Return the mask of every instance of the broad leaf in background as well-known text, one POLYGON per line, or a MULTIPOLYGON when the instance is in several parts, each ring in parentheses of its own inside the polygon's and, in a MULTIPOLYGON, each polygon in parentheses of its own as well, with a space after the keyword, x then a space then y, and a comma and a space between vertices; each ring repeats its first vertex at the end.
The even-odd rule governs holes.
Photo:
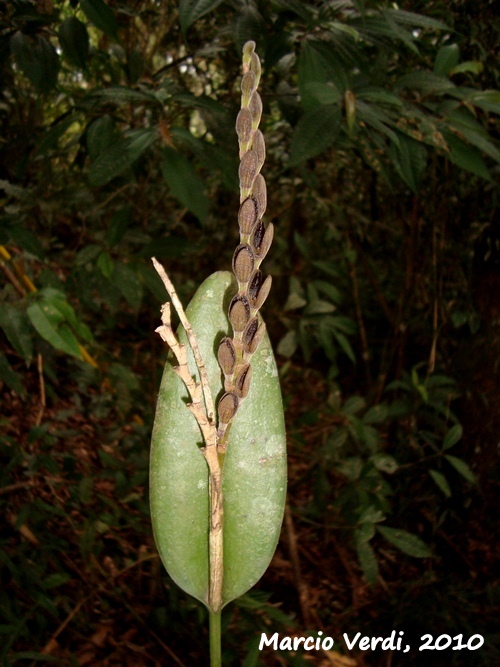
POLYGON ((291 144, 289 166, 295 166, 308 159, 314 157, 332 145, 339 133, 341 124, 341 115, 339 106, 335 105, 329 106, 320 106, 305 112, 299 121, 294 131, 291 144))
POLYGON ((179 20, 184 36, 185 36, 188 29, 196 20, 211 11, 221 4, 222 0, 179 0, 179 20))
POLYGON ((197 216, 202 223, 204 221, 208 213, 210 202, 204 191, 204 186, 195 169, 185 155, 171 148, 167 147, 163 149, 164 158, 161 167, 163 176, 170 189, 173 196, 179 200, 181 204, 197 216))
POLYGON ((99 29, 109 36, 117 39, 117 24, 113 10, 102 0, 80 0, 79 5, 89 20, 91 22, 99 29))
POLYGON ((89 38, 87 29, 85 25, 75 17, 71 16, 64 20, 61 24, 58 35, 60 44, 64 55, 70 62, 80 69, 84 69, 89 53, 89 38))
POLYGON ((427 558, 433 556, 432 552, 426 544, 419 538, 413 534, 401 529, 397 529, 381 526, 377 526, 377 531, 389 542, 408 555, 418 558, 427 558))
POLYGON ((58 56, 54 47, 45 37, 38 35, 31 38, 19 31, 12 36, 10 41, 11 49, 17 64, 22 71, 40 92, 48 94, 56 84, 60 65, 58 56))

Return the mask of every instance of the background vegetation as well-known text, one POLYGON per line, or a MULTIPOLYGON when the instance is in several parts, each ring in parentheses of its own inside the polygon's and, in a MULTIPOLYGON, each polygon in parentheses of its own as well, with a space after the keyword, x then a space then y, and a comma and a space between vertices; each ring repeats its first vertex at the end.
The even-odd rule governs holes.
POLYGON ((346 665, 493 665, 498 661, 498 591, 494 577, 498 490, 497 446, 500 429, 500 231, 495 214, 498 198, 498 23, 492 1, 272 0, 133 0, 16 0, 0 5, 1 152, 0 157, 0 402, 0 508, 0 659, 3 665, 189 665, 206 663, 207 639, 204 610, 171 583, 156 556, 148 513, 148 451, 156 394, 167 351, 153 333, 165 295, 148 259, 154 255, 166 265, 185 303, 211 271, 229 268, 237 233, 237 146, 235 133, 241 45, 253 38, 265 66, 261 87, 268 154, 265 171, 276 238, 267 266, 275 284, 264 313, 280 364, 289 439, 289 507, 277 556, 257 588, 226 610, 224 648, 227 665, 339 664, 333 654, 296 655, 257 650, 260 631, 303 634, 320 630, 340 641, 343 632, 382 635, 401 629, 412 644, 411 654, 349 653, 346 665), (484 635, 486 645, 478 651, 417 652, 421 634, 484 635))

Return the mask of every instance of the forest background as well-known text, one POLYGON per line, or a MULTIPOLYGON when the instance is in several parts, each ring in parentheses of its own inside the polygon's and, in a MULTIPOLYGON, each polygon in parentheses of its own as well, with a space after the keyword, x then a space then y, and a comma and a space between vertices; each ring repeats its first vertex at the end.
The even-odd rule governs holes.
POLYGON ((15 0, 0 5, 1 152, 0 157, 0 501, 0 660, 2 665, 191 665, 207 663, 206 612, 175 586, 159 563, 151 533, 148 504, 148 455, 156 396, 167 352, 154 332, 166 294, 149 261, 153 254, 166 265, 185 305, 203 279, 216 270, 228 270, 237 237, 238 157, 234 124, 239 104, 241 45, 255 39, 262 62, 263 129, 267 145, 268 218, 277 226, 266 268, 273 276, 273 288, 263 313, 275 347, 285 402, 289 452, 289 504, 277 554, 260 584, 224 611, 224 665, 257 665, 491 665, 499 662, 498 589, 493 573, 498 557, 498 450, 500 427, 500 231, 498 217, 499 20, 490 1, 222 0, 15 0), (344 632, 383 636, 402 629, 414 648, 408 655, 354 652, 298 654, 257 650, 261 632, 302 635, 320 630, 338 640, 344 632), (484 636, 483 648, 418 653, 421 635, 484 636))

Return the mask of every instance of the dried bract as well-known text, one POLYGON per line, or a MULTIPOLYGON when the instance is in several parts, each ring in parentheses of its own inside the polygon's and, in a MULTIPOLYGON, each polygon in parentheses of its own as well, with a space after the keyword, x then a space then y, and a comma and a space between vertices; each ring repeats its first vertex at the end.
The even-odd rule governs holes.
POLYGON ((240 163, 239 172, 240 187, 242 191, 251 191, 252 185, 259 170, 257 154, 252 150, 250 150, 245 153, 240 163))
POLYGON ((265 325, 263 321, 260 325, 256 326, 255 327, 254 320, 251 320, 247 326, 243 334, 243 340, 244 350, 246 354, 250 355, 254 353, 261 341, 265 333, 265 325))
POLYGON ((235 387, 237 394, 240 398, 244 398, 247 396, 250 386, 252 374, 252 370, 250 365, 247 361, 238 371, 237 376, 235 382, 235 387))
POLYGON ((260 286, 256 295, 251 301, 252 307, 256 310, 260 309, 267 298, 271 288, 272 280, 272 276, 267 276, 263 283, 260 286))
POLYGON ((254 256, 249 244, 240 244, 236 249, 233 258, 233 271, 239 283, 245 284, 249 280, 254 268, 254 256))
POLYGON ((236 295, 232 300, 229 309, 229 319, 235 332, 242 332, 250 319, 250 307, 247 298, 241 295, 236 295))
POLYGON ((240 144, 248 144, 252 137, 252 114, 248 108, 242 108, 238 114, 236 122, 236 130, 240 144))
POLYGON ((234 371, 236 363, 236 351, 232 339, 228 337, 224 337, 220 342, 218 350, 218 358, 219 364, 225 376, 226 375, 231 375, 234 371))
POLYGON ((271 223, 269 223, 260 242, 260 244, 257 250, 258 254, 259 261, 263 260, 267 254, 272 242, 274 234, 274 225, 271 223))
POLYGON ((264 177, 259 173, 256 177, 254 183, 252 191, 253 198, 257 201, 258 217, 261 218, 264 214, 267 207, 267 189, 264 177))
POLYGON ((247 235, 251 233, 258 219, 260 210, 258 207, 258 201, 253 197, 249 197, 244 200, 240 207, 238 215, 238 219, 241 235, 247 235))
POLYGON ((238 408, 239 402, 238 398, 236 394, 232 392, 228 392, 223 395, 219 401, 218 406, 218 410, 219 424, 228 424, 233 418, 238 408))

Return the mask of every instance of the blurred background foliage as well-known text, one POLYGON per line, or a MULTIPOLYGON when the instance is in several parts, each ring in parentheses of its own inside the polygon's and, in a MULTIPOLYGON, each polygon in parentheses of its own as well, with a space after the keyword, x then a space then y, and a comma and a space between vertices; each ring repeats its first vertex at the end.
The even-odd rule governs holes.
POLYGON ((265 68, 261 86, 270 218, 276 225, 276 242, 266 265, 275 282, 264 313, 280 364, 289 439, 289 506, 277 557, 257 588, 226 610, 224 650, 227 665, 337 664, 335 656, 258 652, 259 632, 299 633, 320 630, 339 640, 343 632, 384 635, 401 628, 412 642, 411 654, 348 653, 353 665, 421 664, 490 665, 498 662, 498 590, 494 579, 500 399, 500 232, 497 211, 499 162, 498 20, 492 1, 272 0, 14 0, 0 5, 1 152, 0 157, 0 458, 0 576, 0 655, 3 666, 51 662, 64 665, 189 665, 206 663, 205 611, 170 582, 156 556, 148 516, 148 452, 155 398, 167 352, 153 333, 165 295, 149 261, 153 254, 166 265, 185 304, 208 273, 229 269, 237 234, 237 146, 234 123, 239 103, 240 52, 245 40, 254 39, 265 68), (419 637, 427 633, 485 637, 481 650, 418 653, 419 637))

